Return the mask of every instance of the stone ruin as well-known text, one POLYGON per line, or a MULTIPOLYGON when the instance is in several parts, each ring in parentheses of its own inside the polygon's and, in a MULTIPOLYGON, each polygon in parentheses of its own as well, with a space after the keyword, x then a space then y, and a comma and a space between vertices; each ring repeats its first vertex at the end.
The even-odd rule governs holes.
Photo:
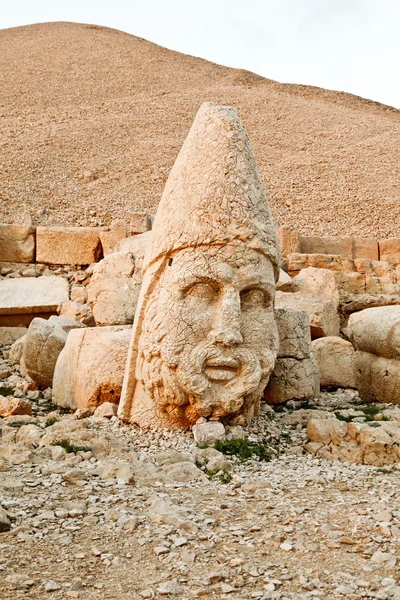
MULTIPOLYGON (((31 224, 5 227, 0 252, 3 279, 0 288, 0 338, 13 344, 9 358, 41 387, 53 387, 53 402, 63 408, 86 410, 111 402, 120 419, 147 428, 198 429, 206 425, 219 431, 225 426, 247 425, 259 412, 261 399, 271 405, 318 398, 321 387, 356 389, 362 401, 400 405, 400 240, 306 237, 284 227, 276 233, 247 134, 234 110, 208 103, 201 107, 167 181, 155 220, 144 214, 133 215, 128 238, 125 222, 116 221, 108 231, 85 228, 32 228, 31 224), (90 268, 75 271, 73 265, 90 264, 90 268)), ((379 429, 363 424, 310 421, 307 450, 321 456, 374 464, 400 462, 397 413, 389 413, 392 423, 379 429)))

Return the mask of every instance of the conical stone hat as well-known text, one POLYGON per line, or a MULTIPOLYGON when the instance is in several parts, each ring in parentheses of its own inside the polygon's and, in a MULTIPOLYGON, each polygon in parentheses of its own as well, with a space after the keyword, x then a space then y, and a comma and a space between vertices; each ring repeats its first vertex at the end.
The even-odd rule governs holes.
POLYGON ((144 270, 162 256, 185 248, 206 245, 221 245, 238 242, 266 254, 277 268, 279 261, 279 249, 267 199, 259 174, 249 138, 234 109, 205 102, 199 110, 191 129, 172 169, 156 214, 153 229, 153 241, 145 260, 144 270))

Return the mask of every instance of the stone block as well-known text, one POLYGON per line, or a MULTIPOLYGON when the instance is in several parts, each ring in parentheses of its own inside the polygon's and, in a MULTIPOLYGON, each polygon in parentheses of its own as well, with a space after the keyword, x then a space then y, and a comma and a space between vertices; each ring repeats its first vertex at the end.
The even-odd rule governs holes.
POLYGON ((320 381, 321 387, 352 388, 356 388, 355 373, 355 363, 356 353, 351 343, 339 337, 330 336, 314 340, 311 344, 312 351, 319 367, 320 381))
POLYGON ((371 308, 352 314, 349 319, 347 331, 347 336, 357 350, 392 359, 400 360, 400 306, 386 306, 371 308))
POLYGON ((320 297, 320 298, 331 301, 337 308, 339 301, 339 291, 336 278, 334 271, 327 269, 309 267, 302 270, 292 280, 293 291, 320 297))
POLYGON ((356 380, 357 388, 361 399, 368 402, 375 402, 396 404, 400 404, 400 360, 386 358, 365 352, 357 351, 355 364, 356 380))
POLYGON ((284 270, 280 269, 279 274, 279 278, 276 285, 276 289, 280 291, 287 292, 291 292, 292 290, 292 279, 284 270))
POLYGON ((31 263, 35 261, 35 230, 30 223, 28 224, 4 224, 0 225, 0 262, 31 263))
POLYGON ((32 415, 32 406, 30 402, 24 399, 20 398, 15 398, 11 396, 4 397, 0 396, 0 417, 8 417, 16 415, 32 415))
POLYGON ((101 228, 81 227, 38 227, 36 234, 36 257, 37 261, 47 264, 66 265, 88 265, 98 261, 102 256, 102 248, 100 237, 101 228))
POLYGON ((353 259, 353 243, 352 238, 343 238, 330 236, 328 237, 306 236, 300 236, 300 253, 307 254, 312 254, 335 255, 349 259, 353 259))
POLYGON ((151 222, 150 215, 144 212, 131 213, 129 228, 129 232, 131 236, 143 233, 151 229, 151 222))
POLYGON ((330 335, 338 336, 340 331, 340 320, 336 305, 328 300, 325 300, 319 297, 299 292, 294 293, 276 292, 275 304, 276 308, 291 308, 295 310, 303 311, 308 314, 310 322, 311 338, 314 339, 330 335))
POLYGON ((400 264, 400 238, 392 238, 388 239, 379 241, 379 249, 380 261, 384 261, 389 263, 391 265, 396 266, 400 264))
POLYGON ((293 254, 288 257, 287 271, 292 276, 293 276, 303 269, 309 267, 329 269, 335 271, 347 272, 353 270, 353 262, 352 260, 335 255, 313 254, 293 254))
POLYGON ((0 327, 0 346, 11 345, 26 334, 27 330, 25 327, 0 327))
POLYGON ((267 403, 273 405, 280 404, 293 399, 298 400, 311 399, 319 396, 320 391, 318 367, 314 358, 305 358, 307 359, 298 360, 294 358, 277 358, 274 370, 264 393, 264 398, 267 403))
POLYGON ((375 261, 379 261, 379 251, 378 240, 371 238, 358 238, 354 237, 352 240, 352 259, 367 259, 375 261))
POLYGON ((95 327, 95 322, 94 317, 89 305, 87 304, 82 304, 75 302, 71 301, 67 301, 62 304, 59 308, 60 316, 66 317, 75 321, 77 321, 88 327, 95 327))
POLYGON ((298 253, 300 252, 300 237, 297 231, 294 230, 287 226, 283 226, 277 230, 277 235, 280 245, 281 251, 281 255, 286 258, 289 254, 298 253))
POLYGON ((112 222, 109 231, 100 231, 100 238, 102 246, 104 256, 113 253, 116 245, 119 241, 127 237, 127 225, 125 221, 121 219, 122 220, 116 220, 112 222))
POLYGON ((53 385, 53 403, 59 406, 75 409, 91 407, 95 408, 105 402, 110 402, 118 404, 120 396, 131 334, 131 328, 124 326, 109 327, 77 329, 70 332, 65 346, 58 358, 54 374, 53 385))
POLYGON ((288 308, 279 308, 275 310, 275 318, 278 330, 279 340, 279 345, 278 358, 292 358, 301 359, 310 357, 311 346, 310 323, 308 313, 288 308))
POLYGON ((25 277, 27 278, 7 279, 1 281, 0 290, 0 325, 5 326, 10 325, 29 324, 34 316, 41 316, 55 314, 60 304, 68 300, 68 281, 62 277, 52 276, 43 276, 35 278, 25 277))

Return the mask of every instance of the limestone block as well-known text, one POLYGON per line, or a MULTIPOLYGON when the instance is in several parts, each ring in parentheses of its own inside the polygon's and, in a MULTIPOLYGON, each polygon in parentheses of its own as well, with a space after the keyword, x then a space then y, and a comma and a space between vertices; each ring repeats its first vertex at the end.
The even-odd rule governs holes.
POLYGON ((353 258, 353 243, 352 238, 342 238, 330 236, 328 237, 304 236, 300 236, 300 253, 307 254, 313 254, 336 255, 344 258, 351 259, 353 258))
POLYGON ((356 356, 355 367, 357 388, 361 399, 370 402, 376 401, 382 403, 400 404, 400 360, 386 358, 365 352, 357 351, 356 356))
POLYGON ((23 359, 25 371, 31 379, 37 383, 40 387, 45 388, 52 387, 53 376, 56 363, 59 355, 65 344, 68 333, 72 328, 80 328, 83 324, 63 318, 54 317, 50 320, 46 320, 41 318, 35 318, 31 323, 27 332, 23 348, 23 359))
POLYGON ((288 256, 288 273, 292 276, 296 275, 299 271, 308 267, 329 269, 335 271, 345 272, 353 270, 353 262, 352 260, 335 255, 313 254, 300 254, 292 254, 288 256))
POLYGON ((130 218, 129 231, 131 236, 138 234, 141 234, 151 229, 151 220, 148 214, 144 212, 138 212, 136 213, 132 213, 130 218))
POLYGON ((379 253, 378 240, 371 238, 352 238, 352 255, 353 259, 367 259, 377 261, 379 260, 379 253))
POLYGON ((8 396, 6 397, 0 396, 0 417, 7 417, 17 415, 32 415, 32 407, 30 402, 21 398, 15 398, 12 396, 8 396))
POLYGON ((292 290, 292 279, 286 272, 281 269, 280 269, 279 273, 279 277, 278 281, 276 285, 276 289, 280 291, 287 292, 291 292, 292 290))
POLYGON ((31 263, 35 261, 35 231, 30 222, 26 224, 7 224, 0 225, 0 262, 31 263))
POLYGON ((385 261, 392 265, 396 266, 400 264, 400 238, 392 238, 388 239, 379 241, 379 252, 381 261, 385 261))
POLYGON ((300 311, 289 308, 279 308, 275 310, 275 317, 278 330, 279 340, 279 345, 278 358, 292 358, 301 359, 310 357, 311 345, 310 324, 308 315, 305 311, 300 311))
POLYGON ((94 267, 91 280, 87 287, 88 301, 97 325, 109 325, 132 324, 142 281, 139 266, 143 260, 144 252, 139 251, 137 258, 132 251, 123 251, 108 255, 94 267))
POLYGON ((343 273, 341 277, 341 291, 347 294, 357 295, 365 293, 366 283, 366 276, 364 273, 349 271, 350 272, 343 273))
POLYGON ((299 233, 287 226, 283 226, 277 230, 277 234, 280 245, 282 257, 286 257, 290 254, 296 253, 300 252, 300 238, 299 233))
POLYGON ((319 297, 299 292, 294 293, 276 292, 275 308, 290 308, 306 312, 308 314, 310 322, 311 338, 315 339, 320 337, 334 335, 338 336, 340 329, 340 318, 335 304, 319 297))
POLYGON ((10 345, 15 343, 19 339, 24 336, 27 330, 25 327, 0 327, 0 346, 10 345))
POLYGON ((88 265, 98 261, 102 256, 102 249, 100 237, 101 228, 81 227, 38 227, 36 234, 36 261, 47 264, 68 265, 88 265))
POLYGON ((320 338, 312 342, 311 346, 313 354, 318 364, 320 376, 320 383, 321 387, 331 387, 356 388, 355 375, 355 363, 356 353, 351 343, 339 337, 330 336, 328 337, 320 338))
POLYGON ((118 242, 113 252, 131 252, 135 257, 136 264, 138 268, 142 269, 145 253, 147 248, 151 243, 152 237, 152 233, 153 232, 149 231, 144 233, 128 237, 118 242))
POLYGON ((360 351, 369 353, 388 358, 400 360, 400 306, 387 306, 383 307, 370 308, 351 315, 348 324, 347 335, 355 348, 360 351))
POLYGON ((0 324, 6 321, 10 315, 17 315, 41 313, 56 313, 59 305, 68 299, 68 284, 67 280, 61 277, 53 276, 43 276, 39 277, 30 277, 14 279, 6 279, 1 281, 0 290, 0 324))
POLYGON ((86 328, 73 330, 69 333, 66 344, 58 359, 55 370, 53 382, 53 403, 61 407, 76 408, 96 407, 105 402, 118 403, 121 391, 131 332, 129 327, 120 326, 116 327, 86 328))
POLYGON ((293 291, 320 297, 331 302, 337 307, 339 302, 339 292, 335 272, 328 269, 310 267, 301 270, 292 280, 293 291))
POLYGON ((112 222, 109 231, 100 231, 100 238, 102 246, 104 256, 113 253, 116 245, 119 241, 127 237, 127 225, 125 221, 121 219, 122 220, 116 220, 112 222))
POLYGON ((331 433, 335 426, 340 426, 341 422, 337 419, 315 418, 309 421, 307 425, 307 437, 310 441, 315 442, 321 442, 327 445, 331 440, 331 433))
POLYGON ((89 305, 85 304, 80 304, 76 302, 71 301, 67 301, 62 304, 59 308, 60 316, 63 316, 79 322, 88 327, 92 327, 95 326, 95 321, 91 310, 89 305))
POLYGON ((306 399, 311 399, 319 396, 320 391, 318 367, 314 358, 305 358, 307 359, 298 360, 294 358, 277 358, 274 369, 264 394, 264 398, 267 403, 273 405, 280 404, 293 399, 299 400, 306 399))
POLYGON ((366 309, 378 307, 400 305, 400 294, 379 294, 375 295, 363 294, 359 295, 349 294, 344 294, 341 299, 341 312, 345 315, 349 315, 366 309))

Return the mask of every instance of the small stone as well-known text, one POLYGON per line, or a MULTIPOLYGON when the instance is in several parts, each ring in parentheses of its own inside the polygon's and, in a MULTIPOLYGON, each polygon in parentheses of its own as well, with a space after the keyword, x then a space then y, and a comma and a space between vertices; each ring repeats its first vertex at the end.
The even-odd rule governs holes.
POLYGON ((393 516, 391 511, 387 509, 379 512, 374 515, 373 515, 375 520, 379 522, 389 522, 392 520, 393 516))
POLYGON ((48 592, 52 592, 61 589, 61 585, 52 580, 49 580, 45 585, 45 591, 48 592))
POLYGON ((0 532, 5 532, 10 530, 11 528, 11 523, 7 513, 4 509, 0 507, 0 532))
POLYGON ((340 585, 335 589, 335 593, 347 596, 354 593, 354 589, 348 586, 344 585, 340 585))
POLYGON ((282 542, 284 543, 280 544, 280 548, 285 551, 291 551, 293 549, 293 545, 288 542, 282 542))
POLYGON ((217 421, 207 421, 209 422, 196 424, 192 427, 195 442, 199 445, 213 445, 216 440, 225 440, 225 429, 223 424, 217 421))
POLYGON ((153 549, 154 553, 158 556, 164 554, 166 554, 170 552, 169 548, 168 548, 164 546, 158 546, 153 549))
POLYGON ((116 404, 109 402, 105 402, 99 406, 94 412, 94 416, 97 417, 109 418, 109 419, 117 415, 118 410, 118 406, 116 404))
POLYGON ((1 397, 0 395, 0 417, 7 417, 17 415, 32 415, 32 406, 29 401, 11 396, 1 397))

